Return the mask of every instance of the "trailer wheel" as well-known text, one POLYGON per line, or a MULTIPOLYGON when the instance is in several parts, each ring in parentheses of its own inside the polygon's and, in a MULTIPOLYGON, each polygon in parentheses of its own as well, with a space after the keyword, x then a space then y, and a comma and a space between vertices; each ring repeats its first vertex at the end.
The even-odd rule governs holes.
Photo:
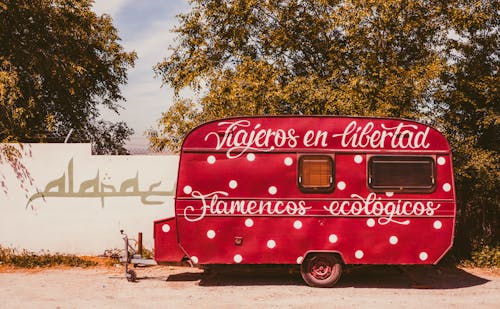
POLYGON ((126 275, 127 281, 132 282, 136 282, 137 280, 137 276, 135 271, 133 270, 128 270, 126 273, 126 275))
POLYGON ((308 255, 301 266, 301 274, 303 279, 309 286, 314 287, 326 288, 334 286, 336 282, 340 279, 342 272, 342 262, 336 255, 325 253, 314 253, 308 255))

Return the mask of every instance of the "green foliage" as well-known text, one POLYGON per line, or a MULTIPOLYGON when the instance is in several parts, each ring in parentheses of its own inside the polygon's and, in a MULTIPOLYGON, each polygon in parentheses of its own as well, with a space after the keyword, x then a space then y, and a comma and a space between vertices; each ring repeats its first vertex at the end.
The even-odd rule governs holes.
POLYGON ((465 266, 484 267, 500 267, 500 247, 493 247, 485 246, 480 249, 472 252, 471 259, 461 263, 465 266))
POLYGON ((201 114, 195 110, 195 104, 188 100, 177 100, 174 104, 167 112, 162 114, 162 120, 159 124, 159 130, 149 130, 147 133, 151 144, 153 148, 161 150, 166 149, 177 152, 179 152, 183 137, 200 122, 201 114), (164 136, 169 136, 168 138, 164 138, 164 136))
MULTIPOLYGON (((198 92, 199 97, 190 110, 196 117, 190 117, 191 126, 205 121, 233 115, 313 114, 379 115, 418 118, 423 118, 422 109, 428 105, 427 94, 434 90, 436 80, 443 70, 444 62, 434 45, 439 46, 445 38, 441 31, 441 6, 425 1, 297 1, 234 1, 192 0, 192 12, 180 15, 181 25, 174 30, 178 33, 178 44, 171 49, 172 55, 157 65, 156 70, 166 84, 174 88, 178 95, 183 88, 190 88, 198 92)), ((176 130, 169 119, 177 110, 179 104, 175 104, 159 121, 160 130, 152 135, 152 147, 160 150, 166 147, 173 151, 178 150, 185 132, 176 130)))
POLYGON ((451 7, 448 13, 451 28, 456 35, 450 38, 447 45, 446 54, 449 61, 446 69, 441 78, 441 89, 433 96, 442 116, 435 119, 436 125, 443 128, 453 148, 458 207, 456 242, 455 249, 460 256, 468 256, 472 250, 478 250, 485 244, 498 245, 500 241, 498 233, 500 196, 498 192, 500 176, 500 160, 499 147, 500 143, 498 131, 500 120, 500 95, 499 90, 500 80, 498 72, 500 62, 498 5, 497 1, 459 1, 458 5, 451 7))
POLYGON ((60 254, 58 253, 52 254, 48 252, 35 253, 24 250, 19 251, 11 248, 4 248, 0 245, 0 265, 13 266, 13 267, 26 268, 49 267, 60 266, 83 267, 96 266, 97 262, 79 257, 74 255, 60 254))
POLYGON ((129 137, 134 131, 125 124, 127 123, 121 122, 113 123, 108 121, 100 120, 92 123, 84 132, 76 133, 76 136, 71 135, 68 141, 87 141, 92 143, 92 153, 102 155, 119 155, 128 154, 128 150, 125 148, 125 144, 129 137))
POLYGON ((148 250, 150 249, 144 248, 143 247, 142 257, 146 259, 154 259, 154 249, 148 250))
MULTIPOLYGON (((19 181, 21 188, 26 192, 28 192, 28 187, 26 186, 32 184, 33 180, 29 171, 26 167, 22 162, 22 158, 31 154, 29 149, 21 144, 0 144, 0 165, 5 164, 10 166, 14 172, 16 177, 19 181)), ((5 175, 0 174, 0 187, 6 195, 7 192, 7 185, 5 175)))
POLYGON ((123 99, 119 86, 125 84, 127 79, 127 69, 133 65, 137 55, 133 52, 125 52, 119 42, 119 37, 110 17, 106 15, 98 16, 91 11, 92 0, 1 0, 0 5, 0 115, 0 142, 62 142, 71 129, 75 130, 71 136, 79 138, 75 141, 95 142, 103 153, 124 153, 123 143, 133 131, 124 124, 104 124, 98 120, 101 106, 117 112, 120 107, 117 102, 123 99), (113 133, 106 135, 107 129, 111 129, 113 133))
POLYGON ((374 0, 290 0, 244 1, 220 0, 191 0, 191 12, 179 15, 180 25, 174 30, 178 36, 177 44, 170 49, 171 55, 155 67, 165 84, 175 88, 177 101, 158 121, 158 130, 149 131, 151 147, 158 150, 178 151, 184 136, 196 125, 212 119, 240 115, 308 114, 389 116, 410 118, 433 124, 447 135, 453 150, 458 204, 455 249, 459 256, 466 256, 484 244, 498 245, 500 160, 498 127, 499 123, 499 35, 498 0, 467 1, 463 0, 438 1, 374 0), (179 94, 186 88, 194 90, 196 97, 190 101, 183 100, 179 94))

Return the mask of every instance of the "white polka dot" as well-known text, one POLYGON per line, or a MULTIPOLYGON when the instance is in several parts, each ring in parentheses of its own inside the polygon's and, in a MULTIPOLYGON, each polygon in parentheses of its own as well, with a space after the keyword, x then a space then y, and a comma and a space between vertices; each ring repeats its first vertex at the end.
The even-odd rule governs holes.
POLYGON ((368 219, 366 222, 367 226, 371 227, 375 226, 375 220, 372 218, 368 219))
POLYGON ((268 189, 269 194, 274 195, 277 193, 277 188, 274 186, 270 186, 268 189))
POLYGON ((362 163, 363 159, 364 158, 360 155, 356 155, 354 158, 355 163, 359 164, 362 163))
POLYGON ((397 236, 391 236, 389 239, 390 244, 394 245, 398 243, 398 239, 397 236))
POLYGON ((246 159, 247 157, 247 160, 251 162, 255 160, 255 155, 252 153, 248 153, 246 159))
POLYGON ((365 253, 361 250, 357 250, 355 253, 355 257, 358 259, 359 259, 363 258, 364 254, 365 253))
POLYGON ((210 239, 216 238, 215 237, 216 234, 214 230, 210 230, 208 231, 207 232, 207 237, 210 239))
POLYGON ((183 188, 183 192, 186 194, 190 194, 192 191, 192 187, 190 186, 186 186, 183 188))
POLYGON ((249 218, 245 220, 245 226, 248 227, 252 227, 254 225, 254 221, 251 219, 249 218))
POLYGON ((293 163, 293 159, 289 157, 286 157, 284 160, 284 164, 287 166, 291 166, 293 163))
POLYGON ((211 155, 209 156, 208 156, 207 161, 209 164, 213 164, 217 161, 216 160, 215 156, 211 155))
POLYGON ((168 233, 171 229, 170 225, 166 224, 165 223, 162 227, 162 231, 166 233, 168 233))
POLYGON ((236 180, 231 180, 229 183, 229 187, 232 189, 235 189, 236 188, 238 184, 236 180))
POLYGON ((234 262, 239 263, 243 262, 242 261, 242 256, 240 254, 236 254, 233 259, 234 259, 234 262))
POLYGON ((440 165, 444 165, 446 163, 446 159, 444 157, 440 157, 437 159, 437 163, 440 165))
POLYGON ((338 240, 338 236, 335 234, 331 234, 328 239, 330 243, 336 243, 338 240))
POLYGON ((346 187, 346 183, 342 181, 340 181, 339 183, 338 181, 337 188, 340 190, 344 190, 346 187))
POLYGON ((268 248, 272 249, 276 247, 276 242, 273 240, 268 240, 267 245, 268 248))
POLYGON ((387 197, 391 197, 395 194, 392 192, 387 192, 385 193, 387 197))
POLYGON ((302 222, 300 220, 296 220, 293 225, 295 229, 301 229, 302 227, 302 222))
POLYGON ((198 259, 196 256, 193 256, 190 258, 193 263, 196 264, 197 264, 199 260, 198 259))
POLYGON ((451 189, 451 185, 449 183, 445 183, 443 186, 443 190, 446 192, 449 192, 451 189))
POLYGON ((437 220, 433 223, 433 227, 436 229, 441 229, 442 227, 442 222, 438 220, 437 220))
POLYGON ((421 252, 419 255, 420 260, 424 261, 428 259, 428 254, 425 252, 421 252))
POLYGON ((303 260, 303 258, 304 257, 300 256, 296 259, 297 264, 301 264, 303 260))

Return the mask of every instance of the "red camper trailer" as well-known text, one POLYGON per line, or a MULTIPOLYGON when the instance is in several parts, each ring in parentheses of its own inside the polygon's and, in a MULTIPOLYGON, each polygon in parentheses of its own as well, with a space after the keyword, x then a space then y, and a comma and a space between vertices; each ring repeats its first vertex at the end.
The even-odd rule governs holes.
POLYGON ((219 264, 300 264, 302 276, 310 286, 332 286, 339 278, 344 264, 436 264, 453 244, 455 209, 454 187, 451 150, 444 136, 430 126, 407 120, 386 118, 285 116, 281 117, 246 117, 226 119, 210 122, 197 127, 185 138, 180 156, 175 204, 175 216, 154 222, 155 258, 159 263, 180 261, 186 259, 199 266, 219 264))

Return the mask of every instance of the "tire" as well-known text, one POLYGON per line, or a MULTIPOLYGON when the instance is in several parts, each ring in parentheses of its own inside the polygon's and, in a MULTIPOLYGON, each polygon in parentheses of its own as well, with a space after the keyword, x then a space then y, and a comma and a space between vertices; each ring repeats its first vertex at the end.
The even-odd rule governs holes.
POLYGON ((301 266, 301 275, 306 284, 312 287, 327 288, 334 286, 340 278, 342 273, 342 262, 336 255, 327 253, 312 253, 307 256, 301 266))
POLYGON ((128 270, 126 274, 126 277, 129 282, 136 282, 137 280, 137 276, 135 271, 133 270, 128 270))

